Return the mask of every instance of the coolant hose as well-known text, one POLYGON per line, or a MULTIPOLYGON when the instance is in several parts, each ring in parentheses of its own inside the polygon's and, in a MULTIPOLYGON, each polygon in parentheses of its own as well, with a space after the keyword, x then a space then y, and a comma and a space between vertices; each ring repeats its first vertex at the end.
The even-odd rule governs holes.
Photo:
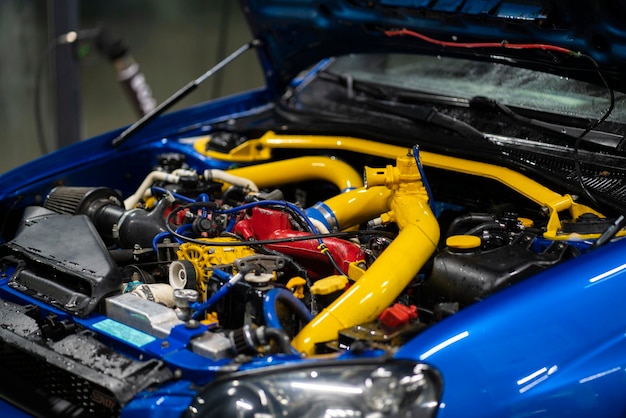
POLYGON ((274 328, 268 327, 264 327, 264 337, 268 340, 274 340, 277 344, 281 352, 287 354, 296 354, 296 350, 291 346, 289 336, 281 329, 274 328))
POLYGON ((138 188, 135 193, 124 200, 124 205, 126 209, 130 209, 134 208, 137 203, 143 198, 145 192, 154 182, 159 181, 167 181, 172 182, 177 184, 179 177, 165 172, 157 171, 153 171, 147 176, 138 188))
POLYGON ((279 320, 276 310, 276 303, 279 301, 285 303, 291 310, 295 312, 299 319, 305 324, 309 322, 313 319, 313 316, 303 302, 286 289, 280 288, 274 288, 267 292, 263 300, 263 312, 266 325, 273 328, 282 329, 282 325, 279 320))
POLYGON ((224 192, 227 187, 229 183, 236 186, 240 186, 252 192, 258 192, 259 190, 258 186, 253 181, 246 177, 239 175, 233 173, 234 170, 226 171, 215 169, 209 169, 205 170, 204 175, 207 180, 214 180, 225 183, 224 192))
POLYGON ((137 189, 134 194, 133 194, 124 200, 124 206, 127 210, 134 208, 139 201, 146 196, 146 193, 149 192, 151 186, 158 181, 162 181, 174 183, 179 183, 181 176, 192 175, 195 173, 182 169, 178 169, 171 173, 159 171, 153 171, 149 173, 137 189))
POLYGON ((278 347, 279 352, 287 354, 298 354, 291 345, 289 337, 282 329, 273 328, 265 326, 257 327, 253 324, 245 324, 242 328, 231 331, 228 335, 231 341, 233 351, 238 354, 257 354, 260 352, 259 347, 268 345, 273 340, 278 347))

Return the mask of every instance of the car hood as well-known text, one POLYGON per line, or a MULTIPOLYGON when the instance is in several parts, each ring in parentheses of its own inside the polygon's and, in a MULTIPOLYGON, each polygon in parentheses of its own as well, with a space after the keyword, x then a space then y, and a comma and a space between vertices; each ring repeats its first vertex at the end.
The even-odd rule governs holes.
POLYGON ((623 22, 626 15, 626 0, 606 0, 587 2, 576 0, 282 0, 278 1, 258 0, 241 0, 243 10, 247 17, 253 36, 262 43, 258 50, 270 89, 278 95, 297 74, 324 58, 352 53, 380 52, 445 54, 492 60, 505 60, 517 65, 598 83, 609 83, 613 89, 625 90, 626 82, 622 75, 626 69, 626 33, 623 29, 623 22))

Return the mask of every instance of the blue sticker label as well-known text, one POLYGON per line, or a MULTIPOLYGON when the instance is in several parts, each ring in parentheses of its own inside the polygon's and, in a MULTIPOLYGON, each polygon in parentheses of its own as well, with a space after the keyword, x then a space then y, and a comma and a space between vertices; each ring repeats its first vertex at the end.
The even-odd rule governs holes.
POLYGON ((137 347, 140 347, 149 343, 153 342, 156 338, 150 335, 121 323, 110 319, 105 319, 93 324, 93 327, 101 331, 124 341, 137 347))

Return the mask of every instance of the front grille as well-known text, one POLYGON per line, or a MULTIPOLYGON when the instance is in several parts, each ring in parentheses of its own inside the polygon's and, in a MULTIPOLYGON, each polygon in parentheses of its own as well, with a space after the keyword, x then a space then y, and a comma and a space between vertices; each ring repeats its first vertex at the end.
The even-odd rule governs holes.
MULTIPOLYGON (((0 299, 0 392, 0 397, 36 417, 119 417, 121 409, 141 391, 171 380, 174 376, 171 370, 161 361, 153 359, 143 361, 134 359, 115 350, 98 340, 95 334, 79 327, 67 327, 66 336, 54 334, 49 338, 44 338, 38 308, 23 306, 0 299)), ((48 317, 49 322, 54 320, 48 317)))
POLYGON ((0 344, 0 367, 2 371, 3 380, 0 386, 3 397, 9 401, 37 416, 55 416, 78 417, 96 416, 101 417, 113 417, 119 415, 120 406, 110 392, 41 359, 35 358, 28 354, 6 344, 0 344), (98 404, 104 400, 106 405, 98 404))
POLYGON ((0 383, 0 392, 3 398, 34 415, 38 416, 89 417, 114 417, 119 415, 121 406, 115 396, 107 389, 67 371, 74 368, 70 362, 65 363, 69 370, 66 370, 35 355, 12 346, 4 341, 0 343, 0 368, 2 375, 0 383))

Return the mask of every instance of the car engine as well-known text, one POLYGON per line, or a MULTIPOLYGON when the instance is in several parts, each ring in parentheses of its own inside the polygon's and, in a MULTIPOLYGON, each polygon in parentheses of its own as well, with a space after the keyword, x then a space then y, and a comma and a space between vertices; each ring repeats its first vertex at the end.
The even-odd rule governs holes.
MULTIPOLYGON (((9 287, 82 319, 97 311, 113 320, 161 339, 171 334, 178 326, 203 330, 188 341, 191 351, 214 360, 279 353, 324 354, 367 347, 392 350, 425 328, 471 304, 555 264, 588 250, 597 236, 612 222, 567 195, 560 195, 514 173, 498 177, 507 187, 498 201, 481 201, 479 189, 462 191, 450 174, 487 182, 480 170, 503 168, 456 159, 437 165, 425 158, 430 173, 427 179, 418 146, 411 149, 391 146, 385 167, 364 167, 361 174, 354 166, 331 156, 309 155, 222 170, 188 166, 184 153, 163 153, 134 193, 124 198, 119 191, 105 186, 57 186, 50 190, 42 204, 27 207, 14 237, 3 246, 3 271, 11 271, 9 287), (521 181, 537 187, 525 195, 509 185, 521 181), (307 202, 312 196, 325 198, 313 204, 307 202), (546 198, 542 206, 529 201, 546 198), (459 161, 468 166, 459 170, 459 161)), ((75 331, 53 322, 47 330, 57 340, 75 331)))
POLYGON ((350 137, 292 136, 269 131, 257 139, 239 138, 234 133, 217 133, 146 152, 134 148, 125 158, 130 162, 152 161, 148 164, 131 164, 136 174, 110 175, 91 166, 44 182, 28 203, 21 203, 4 215, 4 242, 0 247, 0 365, 7 377, 1 391, 23 406, 34 404, 26 394, 36 382, 43 412, 56 408, 64 417, 74 408, 104 416, 116 416, 133 397, 160 384, 204 385, 222 373, 285 361, 395 352, 427 328, 486 298, 555 265, 593 249, 599 241, 613 238, 616 221, 528 176, 502 166, 400 146, 350 137))

